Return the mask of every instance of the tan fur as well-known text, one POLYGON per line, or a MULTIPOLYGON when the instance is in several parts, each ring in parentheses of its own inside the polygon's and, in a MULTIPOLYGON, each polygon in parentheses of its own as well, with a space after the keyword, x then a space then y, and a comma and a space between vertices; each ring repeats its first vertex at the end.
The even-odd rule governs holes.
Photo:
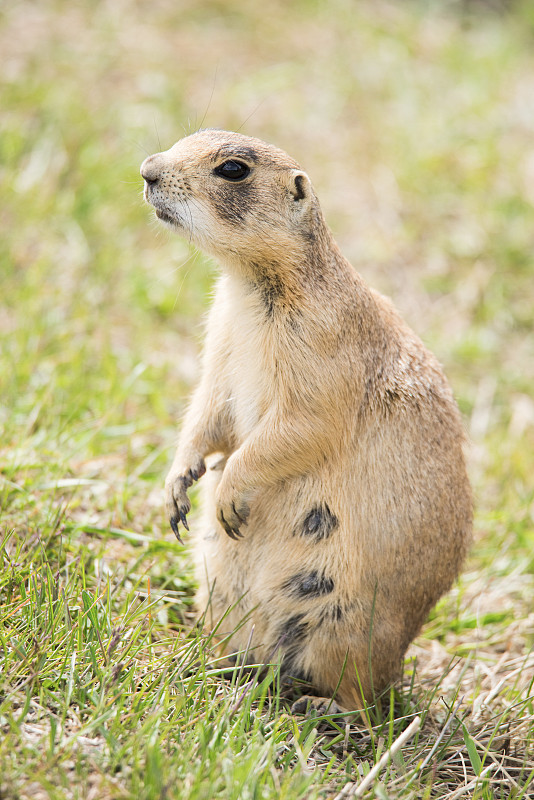
POLYGON ((209 605, 207 620, 212 626, 225 615, 218 631, 223 636, 236 628, 227 652, 245 650, 253 626, 249 661, 263 663, 282 658, 287 673, 307 678, 324 696, 332 696, 343 674, 336 697, 346 709, 361 705, 360 686, 367 700, 398 676, 406 649, 433 606, 457 575, 471 535, 472 504, 462 451, 463 435, 458 410, 440 366, 386 299, 369 288, 341 254, 325 222, 308 177, 287 154, 259 140, 224 131, 205 130, 181 140, 168 151, 149 157, 141 167, 147 199, 170 226, 218 259, 222 268, 208 322, 201 380, 184 420, 176 456, 166 484, 168 507, 174 530, 190 509, 187 488, 204 473, 206 457, 218 453, 218 464, 206 474, 205 520, 194 541, 200 612, 209 605), (229 181, 213 171, 230 159, 249 166, 250 174, 240 181, 229 181))

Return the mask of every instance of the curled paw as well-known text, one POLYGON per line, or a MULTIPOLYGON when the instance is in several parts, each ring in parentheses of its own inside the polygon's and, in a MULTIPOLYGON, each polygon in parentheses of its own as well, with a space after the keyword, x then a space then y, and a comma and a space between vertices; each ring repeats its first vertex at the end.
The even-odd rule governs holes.
POLYGON ((184 472, 177 472, 171 471, 166 481, 166 507, 171 527, 178 541, 182 542, 179 530, 179 522, 183 525, 186 530, 190 530, 187 520, 187 515, 191 509, 191 503, 187 494, 187 491, 194 481, 198 480, 205 472, 205 465, 202 458, 195 466, 190 468, 184 472))
POLYGON ((235 540, 243 536, 239 528, 247 525, 247 521, 250 511, 249 506, 243 497, 236 496, 227 498, 220 494, 217 503, 217 518, 229 537, 235 540))

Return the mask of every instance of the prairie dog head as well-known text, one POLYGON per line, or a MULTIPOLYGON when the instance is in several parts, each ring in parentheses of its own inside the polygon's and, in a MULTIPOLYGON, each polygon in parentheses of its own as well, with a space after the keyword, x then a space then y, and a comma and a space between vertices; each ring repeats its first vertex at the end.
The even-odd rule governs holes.
POLYGON ((312 210, 316 200, 309 178, 286 153, 258 139, 220 130, 202 130, 179 141, 168 150, 148 157, 141 166, 140 172, 145 181, 144 197, 154 208, 159 219, 203 249, 226 261, 279 258, 301 249, 312 232, 313 220, 312 210))

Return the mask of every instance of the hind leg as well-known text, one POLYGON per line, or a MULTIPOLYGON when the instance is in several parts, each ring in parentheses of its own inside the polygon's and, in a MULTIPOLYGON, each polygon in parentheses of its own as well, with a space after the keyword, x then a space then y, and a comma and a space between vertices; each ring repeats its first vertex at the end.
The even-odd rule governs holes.
POLYGON ((338 620, 325 620, 325 615, 316 614, 293 616, 293 626, 286 625, 280 644, 280 654, 282 658, 282 671, 289 675, 302 676, 316 689, 320 699, 303 700, 295 706, 295 711, 300 710, 310 701, 315 708, 325 708, 332 698, 340 708, 351 711, 364 708, 366 704, 374 703, 377 695, 398 678, 404 650, 404 644, 388 622, 381 624, 380 615, 376 615, 372 631, 372 643, 369 645, 370 630, 362 624, 361 614, 350 614, 338 620), (325 706, 324 698, 328 698, 325 706))

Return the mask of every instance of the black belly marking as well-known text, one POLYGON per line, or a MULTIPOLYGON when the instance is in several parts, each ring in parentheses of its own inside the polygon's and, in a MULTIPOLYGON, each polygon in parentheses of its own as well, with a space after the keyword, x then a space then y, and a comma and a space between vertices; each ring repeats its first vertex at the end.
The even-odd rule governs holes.
POLYGON ((308 573, 304 572, 298 573, 292 577, 283 584, 283 589, 300 598, 316 597, 328 594, 332 592, 334 588, 334 581, 315 570, 308 573))
POLYGON ((342 605, 338 602, 339 603, 330 604, 326 606, 321 613, 319 621, 319 624, 323 625, 322 624, 334 622, 339 622, 343 617, 344 611, 342 605))
POLYGON ((305 638, 309 624, 303 622, 304 616, 303 614, 298 614, 289 618, 279 629, 279 643, 286 646, 296 644, 300 642, 305 638))
POLYGON ((281 673, 285 676, 301 676, 305 679, 305 673, 298 666, 300 659, 304 642, 309 632, 309 625, 304 620, 304 614, 296 614, 286 620, 278 629, 278 637, 276 649, 281 648, 283 654, 281 668, 281 673))
POLYGON ((327 504, 324 503, 311 509, 305 518, 302 524, 301 530, 294 533, 300 533, 307 537, 311 537, 316 542, 328 538, 333 531, 338 525, 338 519, 331 511, 327 504))
POLYGON ((281 667, 281 672, 283 677, 301 683, 312 684, 313 682, 312 676, 310 672, 295 666, 295 657, 288 657, 286 653, 283 659, 281 667))

